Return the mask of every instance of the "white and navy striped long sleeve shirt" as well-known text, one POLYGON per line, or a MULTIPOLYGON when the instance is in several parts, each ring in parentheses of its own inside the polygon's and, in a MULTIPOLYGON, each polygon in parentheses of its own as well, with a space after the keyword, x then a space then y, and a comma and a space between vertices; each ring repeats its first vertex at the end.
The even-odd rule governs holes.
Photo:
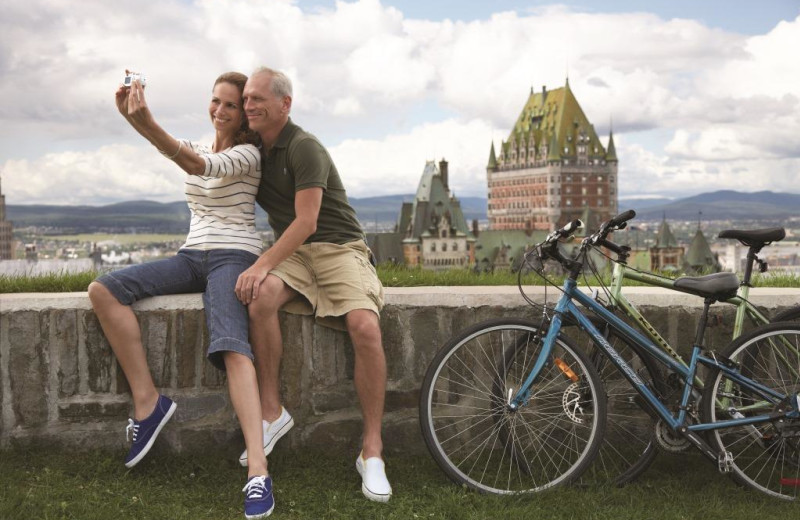
POLYGON ((245 250, 260 256, 262 249, 262 240, 256 232, 254 206, 261 176, 260 151, 255 146, 248 144, 238 145, 215 154, 206 146, 183 140, 184 146, 188 146, 205 160, 206 166, 204 175, 186 175, 185 194, 191 214, 190 231, 182 248, 203 250, 220 249, 234 249, 245 250))

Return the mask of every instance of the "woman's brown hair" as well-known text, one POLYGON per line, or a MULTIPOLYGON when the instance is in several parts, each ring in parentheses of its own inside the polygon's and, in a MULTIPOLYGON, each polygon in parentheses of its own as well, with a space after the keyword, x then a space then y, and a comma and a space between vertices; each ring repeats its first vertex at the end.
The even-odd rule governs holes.
MULTIPOLYGON (((258 133, 249 129, 247 118, 243 115, 241 127, 234 137, 234 145, 249 143, 257 146, 261 146, 261 140, 258 133)), ((246 75, 238 72, 227 72, 220 75, 214 83, 214 87, 220 83, 229 83, 237 88, 241 98, 243 95, 244 88, 248 78, 246 75)), ((245 109, 241 106, 242 111, 245 109)))

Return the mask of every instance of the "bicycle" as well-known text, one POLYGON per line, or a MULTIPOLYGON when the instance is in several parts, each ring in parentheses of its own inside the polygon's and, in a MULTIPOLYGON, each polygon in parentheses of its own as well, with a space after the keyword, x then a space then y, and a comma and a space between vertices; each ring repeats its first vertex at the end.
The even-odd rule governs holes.
MULTIPOLYGON (((668 435, 667 431, 656 429, 649 414, 632 404, 636 394, 633 389, 599 350, 593 350, 591 357, 606 389, 608 413, 606 441, 601 448, 594 471, 619 486, 629 483, 642 473, 653 463, 659 450, 675 453, 686 451, 691 446, 668 435)), ((606 292, 608 300, 606 307, 612 311, 619 311, 640 329, 656 345, 680 363, 688 366, 686 362, 626 297, 622 289, 622 281, 627 279, 662 288, 686 292, 681 285, 692 278, 674 279, 635 269, 627 264, 631 251, 629 247, 616 244, 605 239, 605 245, 617 258, 606 257, 614 263, 611 281, 606 292)), ((758 253, 768 244, 782 240, 786 236, 783 227, 754 230, 727 230, 720 232, 719 237, 738 240, 748 247, 744 274, 737 295, 724 302, 736 307, 732 341, 741 335, 746 317, 755 326, 781 321, 800 321, 800 306, 789 307, 770 319, 748 300, 754 266, 757 264, 761 273, 768 271, 767 263, 758 257, 758 253)), ((609 328, 601 328, 607 339, 644 378, 663 393, 681 388, 676 381, 664 381, 660 377, 658 368, 650 358, 640 356, 637 350, 631 348, 609 328)), ((696 377, 697 398, 703 387, 702 382, 696 377)))
POLYGON ((559 239, 573 234, 578 222, 552 233, 539 247, 544 256, 555 259, 570 272, 562 287, 562 295, 547 326, 524 319, 496 319, 471 327, 443 347, 435 357, 425 377, 420 398, 422 433, 434 459, 451 479, 476 490, 501 494, 540 491, 576 480, 597 454, 605 428, 605 395, 596 370, 570 339, 560 332, 565 319, 574 319, 637 391, 637 403, 658 418, 667 432, 694 445, 742 483, 781 498, 796 499, 800 481, 800 372, 793 363, 800 363, 800 324, 785 323, 763 326, 735 340, 721 356, 700 354, 711 303, 732 298, 739 286, 739 279, 732 273, 689 280, 682 288, 705 299, 688 367, 679 363, 591 297, 577 289, 577 280, 582 270, 588 247, 601 244, 609 232, 619 229, 633 216, 633 211, 613 218, 598 232, 583 241, 577 258, 565 259, 555 246, 559 239), (643 380, 609 343, 591 320, 577 308, 575 301, 593 312, 619 336, 683 380, 681 400, 674 414, 657 389, 643 380), (700 364, 710 369, 699 415, 696 419, 689 409, 694 377, 700 364), (710 444, 702 437, 708 431, 710 444))

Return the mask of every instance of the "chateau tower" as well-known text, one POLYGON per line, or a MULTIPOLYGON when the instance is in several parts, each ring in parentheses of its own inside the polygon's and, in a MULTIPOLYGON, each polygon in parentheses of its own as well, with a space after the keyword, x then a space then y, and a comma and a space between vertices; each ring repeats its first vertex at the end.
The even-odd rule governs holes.
MULTIPOLYGON (((606 220, 617 213, 617 159, 612 132, 609 136, 608 147, 604 147, 571 90, 568 79, 564 87, 551 91, 543 87, 541 92, 532 91, 507 140, 503 141, 498 151, 491 143, 487 171, 488 193, 488 216, 491 230, 520 229, 550 231, 582 216, 587 209, 599 221, 606 220)), ((597 222, 587 223, 587 227, 596 226, 597 222)))
POLYGON ((414 200, 403 204, 397 228, 403 235, 403 253, 406 265, 420 265, 425 268, 435 270, 442 270, 454 267, 465 267, 475 262, 475 239, 468 227, 458 200, 450 191, 449 185, 448 162, 442 159, 438 165, 433 161, 427 161, 414 200))

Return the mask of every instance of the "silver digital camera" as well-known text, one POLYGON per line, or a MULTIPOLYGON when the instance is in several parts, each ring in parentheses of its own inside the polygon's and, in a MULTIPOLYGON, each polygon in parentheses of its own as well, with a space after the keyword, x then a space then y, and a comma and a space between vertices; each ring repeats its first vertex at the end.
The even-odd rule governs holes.
POLYGON ((146 84, 146 79, 144 75, 145 74, 133 72, 129 72, 125 77, 123 83, 123 87, 130 87, 135 80, 139 81, 143 88, 146 84))

